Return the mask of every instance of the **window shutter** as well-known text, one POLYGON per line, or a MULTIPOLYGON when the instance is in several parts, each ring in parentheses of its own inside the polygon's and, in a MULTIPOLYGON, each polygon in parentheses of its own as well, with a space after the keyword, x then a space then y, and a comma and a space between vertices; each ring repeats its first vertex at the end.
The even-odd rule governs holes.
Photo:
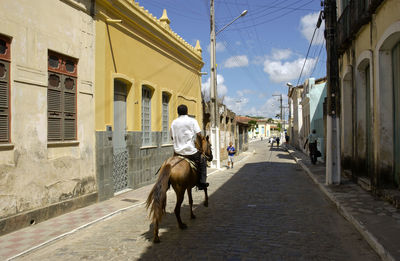
POLYGON ((3 61, 1 59, 0 64, 0 142, 9 142, 9 69, 10 65, 9 62, 3 61))
POLYGON ((62 134, 61 130, 62 120, 62 93, 61 80, 62 78, 60 74, 56 73, 49 73, 48 86, 48 97, 47 95, 48 101, 48 141, 58 141, 62 140, 62 134))
POLYGON ((74 140, 76 137, 76 82, 76 78, 67 76, 65 76, 63 81, 64 97, 64 122, 63 126, 64 138, 66 140, 74 140))
POLYGON ((49 82, 48 85, 48 140, 51 141, 75 140, 77 138, 76 131, 76 115, 77 79, 76 74, 77 70, 77 62, 75 59, 67 57, 63 55, 52 52, 49 52, 48 63, 49 82))

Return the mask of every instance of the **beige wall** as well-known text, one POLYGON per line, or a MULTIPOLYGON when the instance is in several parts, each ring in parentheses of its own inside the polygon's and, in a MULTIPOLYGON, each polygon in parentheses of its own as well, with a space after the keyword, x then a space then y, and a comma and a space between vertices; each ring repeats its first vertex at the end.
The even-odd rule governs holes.
POLYGON ((92 19, 88 14, 89 1, 8 0, 2 0, 0 4, 0 33, 12 38, 11 53, 11 144, 0 145, 0 219, 5 217, 29 210, 39 208, 68 199, 95 192, 94 147, 94 95, 93 91, 94 71, 94 25, 92 19), (47 79, 48 75, 47 66, 48 49, 78 59, 77 98, 77 134, 78 138, 76 142, 48 144, 47 139, 47 79))

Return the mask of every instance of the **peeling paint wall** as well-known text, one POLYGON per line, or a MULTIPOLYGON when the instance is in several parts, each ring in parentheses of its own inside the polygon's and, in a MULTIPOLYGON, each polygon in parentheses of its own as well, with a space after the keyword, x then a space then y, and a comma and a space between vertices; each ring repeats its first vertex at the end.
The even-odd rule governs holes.
POLYGON ((34 0, 2 0, 0 4, 0 33, 12 38, 11 47, 10 91, 11 143, 0 146, 0 219, 35 209, 43 208, 50 205, 96 192, 94 156, 94 144, 94 23, 90 14, 90 0, 34 0), (54 143, 51 147, 47 141, 47 97, 48 75, 48 50, 50 50, 78 59, 77 86, 77 141, 54 143))

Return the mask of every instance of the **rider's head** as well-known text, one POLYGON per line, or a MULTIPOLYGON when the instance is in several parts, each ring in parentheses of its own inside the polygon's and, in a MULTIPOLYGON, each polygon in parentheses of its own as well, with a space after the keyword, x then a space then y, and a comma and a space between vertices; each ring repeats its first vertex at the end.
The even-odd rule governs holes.
POLYGON ((188 111, 188 110, 187 106, 182 104, 183 105, 179 105, 177 109, 178 114, 179 116, 183 115, 187 115, 188 111))
POLYGON ((316 132, 315 128, 314 130, 313 128, 312 133, 315 134, 316 132))

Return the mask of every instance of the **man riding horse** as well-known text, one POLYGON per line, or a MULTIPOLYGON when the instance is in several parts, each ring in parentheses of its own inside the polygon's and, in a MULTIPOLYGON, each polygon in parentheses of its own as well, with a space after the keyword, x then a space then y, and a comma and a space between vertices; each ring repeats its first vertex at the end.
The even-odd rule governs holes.
POLYGON ((199 181, 197 185, 198 189, 202 190, 208 187, 209 183, 206 183, 207 174, 206 163, 206 159, 203 157, 201 152, 196 148, 195 143, 195 139, 197 142, 201 142, 201 130, 197 121, 187 115, 188 109, 186 105, 178 105, 177 111, 179 116, 172 122, 170 132, 172 140, 173 140, 174 154, 182 156, 196 163, 197 171, 199 177, 199 181))

